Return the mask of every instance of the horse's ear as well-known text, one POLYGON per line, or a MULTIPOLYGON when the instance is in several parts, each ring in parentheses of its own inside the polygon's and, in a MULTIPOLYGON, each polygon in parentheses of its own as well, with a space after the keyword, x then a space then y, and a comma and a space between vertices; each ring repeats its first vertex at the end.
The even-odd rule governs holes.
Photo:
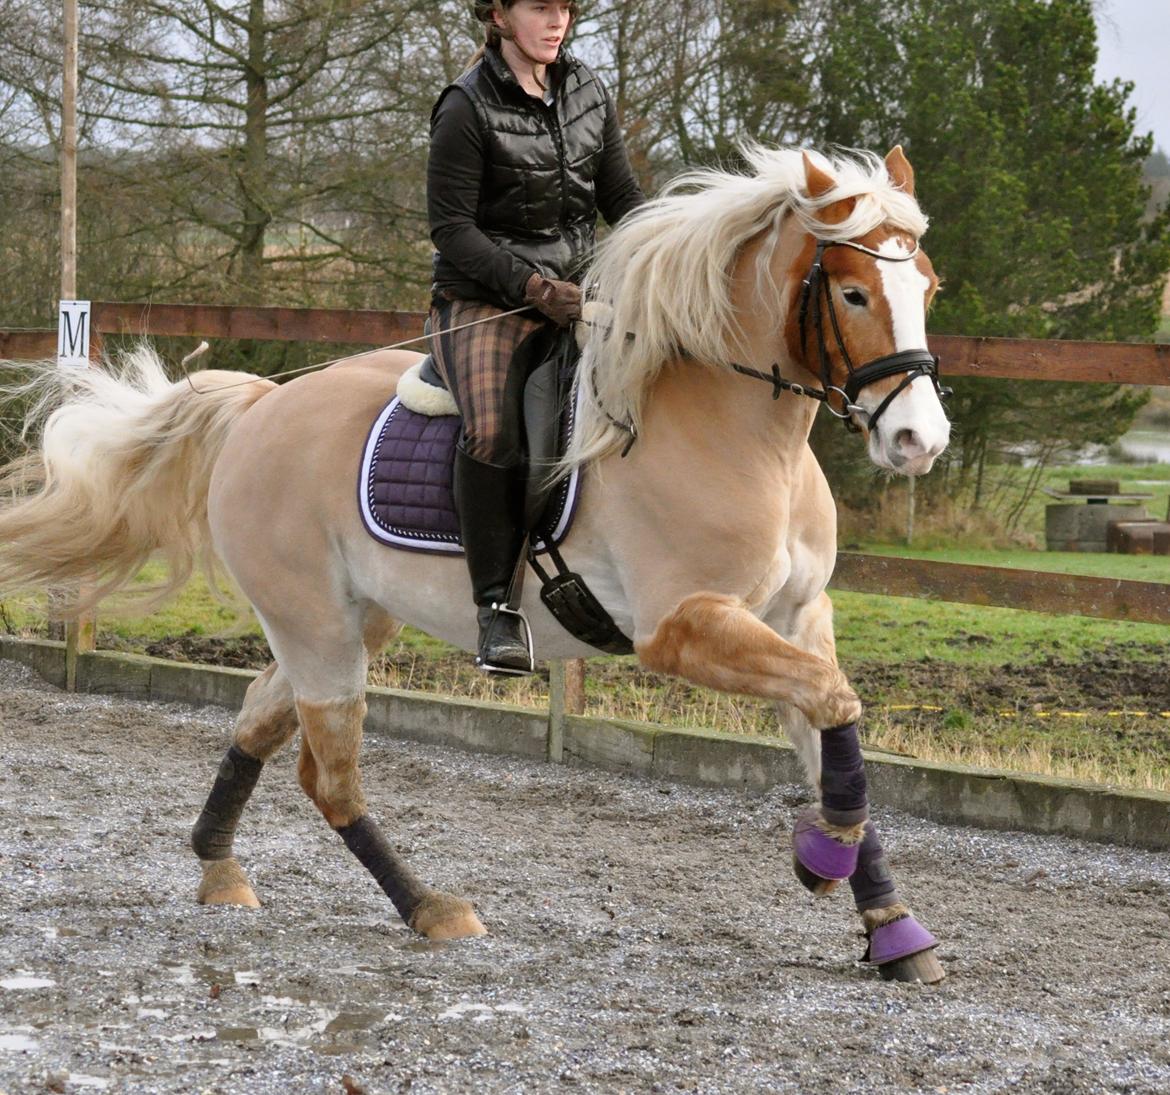
POLYGON ((900 144, 893 147, 884 159, 890 179, 893 184, 909 196, 914 196, 914 171, 903 150, 900 144))
MULTIPOLYGON (((805 174, 806 193, 810 199, 819 199, 836 187, 838 183, 834 177, 816 164, 806 152, 802 152, 805 174)), ((817 217, 823 224, 834 225, 846 220, 852 213, 858 199, 854 195, 831 203, 818 210, 817 217)))
POLYGON ((802 152, 805 175, 805 189, 809 198, 816 199, 821 197, 835 187, 837 183, 833 176, 815 164, 807 152, 802 152))

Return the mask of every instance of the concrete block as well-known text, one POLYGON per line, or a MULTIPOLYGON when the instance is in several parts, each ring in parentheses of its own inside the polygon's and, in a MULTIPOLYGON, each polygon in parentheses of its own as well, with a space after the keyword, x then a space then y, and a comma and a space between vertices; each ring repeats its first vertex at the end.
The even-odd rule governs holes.
POLYGON ((79 655, 76 688, 81 692, 124 695, 147 699, 151 693, 151 668, 159 660, 139 655, 107 652, 91 652, 79 655))
POLYGON ((942 822, 1035 833, 1072 836, 1102 842, 1162 850, 1170 848, 1170 793, 1123 790, 1080 781, 950 765, 878 755, 867 755, 867 772, 871 802, 942 822))
POLYGON ((570 716, 565 719, 563 750, 565 763, 593 765, 606 769, 650 776, 653 766, 655 736, 661 729, 654 725, 576 716, 570 716))
POLYGON ((547 715, 542 711, 508 705, 479 703, 451 698, 384 688, 369 688, 366 697, 369 710, 366 722, 367 731, 410 740, 458 746, 482 752, 544 758, 547 750, 547 715))
POLYGON ((236 710, 241 707, 248 687, 258 674, 250 670, 203 666, 152 659, 150 697, 157 700, 178 701, 199 705, 214 705, 236 710))
POLYGON ((722 734, 716 732, 662 727, 655 736, 652 772, 655 777, 700 785, 731 787, 762 791, 776 785, 805 782, 803 769, 792 747, 785 741, 751 736, 722 734))
POLYGON ((65 643, 60 641, 28 639, 23 639, 6 636, 0 639, 0 656, 26 666, 31 669, 49 683, 59 688, 64 688, 66 680, 65 653, 65 643))

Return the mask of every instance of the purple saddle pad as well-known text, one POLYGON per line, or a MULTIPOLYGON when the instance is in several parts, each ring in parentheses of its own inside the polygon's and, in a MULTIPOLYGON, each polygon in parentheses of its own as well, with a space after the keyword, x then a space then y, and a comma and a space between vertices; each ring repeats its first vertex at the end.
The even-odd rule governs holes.
MULTIPOLYGON (((359 506, 366 529, 375 539, 393 546, 415 551, 462 554, 462 545, 452 486, 454 455, 462 420, 455 415, 425 416, 408 409, 395 396, 375 420, 365 446, 358 481, 359 506)), ((545 518, 546 537, 535 541, 538 552, 548 543, 559 544, 568 532, 578 494, 579 476, 576 471, 554 490, 545 518)))

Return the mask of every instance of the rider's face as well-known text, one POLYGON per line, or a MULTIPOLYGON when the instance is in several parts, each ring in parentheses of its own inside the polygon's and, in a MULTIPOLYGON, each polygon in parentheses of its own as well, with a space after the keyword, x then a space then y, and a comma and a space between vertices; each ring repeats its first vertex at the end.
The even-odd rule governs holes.
POLYGON ((495 16, 497 23, 503 28, 511 30, 516 43, 529 57, 542 64, 550 64, 556 61, 561 46, 571 23, 570 4, 564 0, 518 0, 507 11, 503 23, 498 10, 495 16))

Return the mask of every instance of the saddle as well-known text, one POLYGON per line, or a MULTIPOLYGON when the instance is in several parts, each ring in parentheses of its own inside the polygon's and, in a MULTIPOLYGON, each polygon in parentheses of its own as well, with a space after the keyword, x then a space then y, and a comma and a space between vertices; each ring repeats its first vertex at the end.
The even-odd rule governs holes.
MULTIPOLYGON (((462 554, 459 522, 453 499, 452 467, 462 424, 453 398, 446 388, 430 354, 402 375, 396 393, 375 421, 367 438, 359 474, 359 501, 365 528, 378 541, 410 551, 462 554)), ((528 468, 523 525, 528 535, 527 560, 541 581, 541 598, 552 614, 576 638, 607 653, 628 654, 634 649, 579 575, 569 571, 557 548, 569 532, 580 491, 581 479, 578 470, 555 482, 550 474, 572 437, 579 351, 571 332, 560 332, 541 362, 531 370, 523 394, 523 416, 528 468), (538 559, 547 555, 551 574, 538 559)))

